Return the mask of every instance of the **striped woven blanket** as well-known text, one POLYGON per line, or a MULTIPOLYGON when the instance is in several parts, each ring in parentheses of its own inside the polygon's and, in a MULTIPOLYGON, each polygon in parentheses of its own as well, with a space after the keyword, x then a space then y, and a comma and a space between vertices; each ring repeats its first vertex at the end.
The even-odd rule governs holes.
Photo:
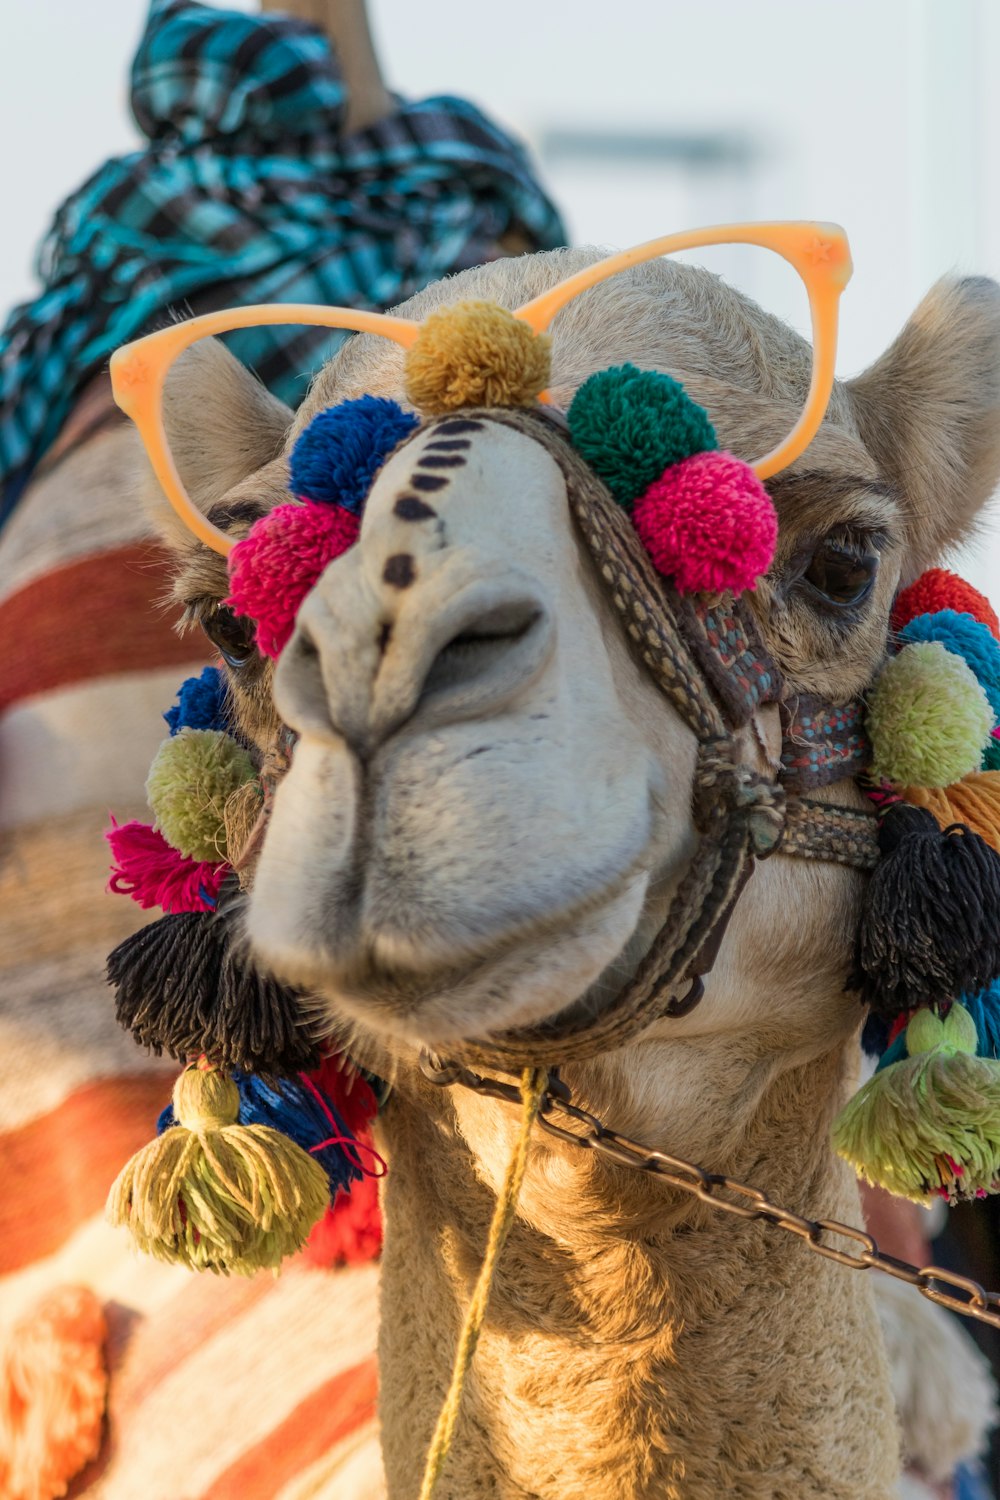
MULTIPOLYGON (((56 1432, 61 1413, 19 1406, 14 1325, 37 1326, 40 1300, 66 1282, 91 1290, 106 1320, 107 1414, 97 1455, 71 1484, 70 1495, 122 1500, 373 1500, 382 1493, 375 1414, 376 1265, 327 1270, 296 1261, 278 1277, 223 1280, 136 1258, 102 1216, 107 1189, 124 1160, 151 1137, 177 1069, 140 1051, 116 1026, 103 968, 108 951, 151 915, 107 891, 107 816, 148 818, 142 786, 178 683, 208 659, 204 645, 177 636, 158 602, 165 589, 165 558, 135 506, 132 477, 140 457, 131 430, 115 418, 102 368, 115 345, 183 307, 288 298, 382 307, 448 271, 495 253, 496 237, 512 228, 539 247, 561 241, 561 226, 519 147, 470 106, 452 99, 406 105, 371 129, 346 139, 337 134, 344 90, 327 39, 295 21, 225 12, 180 0, 154 0, 132 72, 132 106, 147 142, 139 152, 106 165, 60 209, 40 257, 43 294, 13 314, 0 338, 0 474, 6 523, 0 538, 0 1046, 0 1498, 42 1500, 65 1491, 57 1477, 23 1465, 19 1437, 34 1421, 56 1432)), ((289 343, 263 373, 287 399, 315 353, 289 343)))

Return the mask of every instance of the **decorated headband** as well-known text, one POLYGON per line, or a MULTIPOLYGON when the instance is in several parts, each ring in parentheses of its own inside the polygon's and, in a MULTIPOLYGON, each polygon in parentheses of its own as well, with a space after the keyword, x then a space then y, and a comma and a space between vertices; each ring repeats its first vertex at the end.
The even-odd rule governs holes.
MULTIPOLYGON (((154 822, 112 827, 113 888, 167 914, 120 946, 108 961, 121 1021, 142 1044, 197 1062, 181 1075, 161 1136, 123 1169, 109 1211, 152 1253, 210 1269, 249 1272, 296 1249, 333 1197, 368 1170, 349 1120, 347 1073, 331 1072, 291 990, 254 974, 230 936, 232 869, 281 767, 257 768, 229 720, 223 676, 212 667, 183 686, 147 785, 154 822), (256 1218, 230 1210, 248 1198, 271 1206, 256 1218), (212 1169, 190 1139, 212 1135, 212 1169)), ((1000 742, 1000 653, 996 618, 982 595, 937 569, 898 596, 893 621, 897 646, 869 697, 870 795, 877 809, 882 857, 872 876, 859 938, 855 985, 884 1030, 880 1069, 835 1122, 836 1147, 868 1178, 906 1196, 975 1196, 1000 1185, 1000 742)), ((753 466, 720 451, 708 415, 667 375, 626 366, 597 372, 577 390, 567 414, 568 439, 627 514, 655 566, 679 593, 740 593, 753 588, 773 556, 778 523, 761 481, 801 451, 819 425, 830 389, 836 299, 850 266, 840 232, 785 225, 728 237, 770 244, 784 235, 802 264, 819 267, 818 337, 809 402, 789 438, 753 466)), ((369 489, 386 458, 415 431, 419 419, 393 401, 367 396, 319 412, 299 436, 290 456, 291 503, 274 508, 235 544, 194 512, 167 451, 158 404, 169 362, 199 337, 235 326, 230 313, 156 333, 115 357, 116 392, 144 429, 156 470, 177 509, 205 541, 229 553, 230 607, 254 620, 260 651, 276 657, 290 638, 299 605, 329 564, 356 541, 369 489)), ((550 379, 547 325, 569 298, 627 265, 728 231, 661 241, 583 271, 514 315, 486 302, 447 306, 418 325, 361 313, 331 324, 387 333, 407 347, 406 394, 422 415, 437 416, 472 406, 533 405, 550 379)), ((298 309, 282 307, 280 321, 297 320, 298 309)))

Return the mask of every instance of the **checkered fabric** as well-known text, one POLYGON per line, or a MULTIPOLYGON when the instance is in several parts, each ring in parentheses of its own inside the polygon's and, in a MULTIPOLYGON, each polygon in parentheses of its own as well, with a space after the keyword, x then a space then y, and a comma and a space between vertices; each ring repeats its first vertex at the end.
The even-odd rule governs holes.
MULTIPOLYGON (((117 346, 177 314, 242 303, 287 301, 384 309, 440 277, 489 257, 502 234, 516 230, 536 249, 565 242, 560 217, 537 183, 525 150, 469 103, 445 96, 407 104, 366 130, 342 136, 345 92, 331 44, 321 32, 290 17, 243 15, 181 0, 153 0, 131 74, 131 110, 146 140, 140 150, 105 163, 59 210, 37 258, 43 290, 35 300, 14 310, 0 336, 0 522, 9 515, 39 459, 58 432, 79 392, 117 346)), ((335 346, 328 331, 288 329, 281 339, 251 331, 231 337, 230 346, 284 400, 296 405, 311 371, 335 346)))

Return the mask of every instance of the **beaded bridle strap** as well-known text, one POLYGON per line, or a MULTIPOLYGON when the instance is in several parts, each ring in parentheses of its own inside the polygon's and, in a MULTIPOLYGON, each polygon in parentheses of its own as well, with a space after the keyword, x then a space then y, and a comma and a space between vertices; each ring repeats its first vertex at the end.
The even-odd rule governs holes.
POLYGON ((471 413, 513 429, 540 443, 561 467, 578 533, 622 622, 631 652, 697 737, 699 748, 692 795, 697 846, 676 890, 662 927, 629 983, 598 1013, 577 1002, 546 1023, 469 1041, 454 1049, 457 1059, 481 1066, 509 1069, 554 1065, 591 1057, 627 1042, 663 1015, 687 1012, 701 996, 700 975, 710 970, 731 912, 757 861, 777 851, 868 869, 877 861, 876 819, 868 813, 815 801, 802 794, 861 771, 867 760, 859 704, 836 708, 805 696, 782 703, 784 738, 780 768, 772 781, 739 762, 738 735, 760 706, 782 701, 783 684, 744 605, 738 600, 698 601, 679 597, 655 571, 627 516, 569 443, 559 424, 536 410, 503 409, 471 413))

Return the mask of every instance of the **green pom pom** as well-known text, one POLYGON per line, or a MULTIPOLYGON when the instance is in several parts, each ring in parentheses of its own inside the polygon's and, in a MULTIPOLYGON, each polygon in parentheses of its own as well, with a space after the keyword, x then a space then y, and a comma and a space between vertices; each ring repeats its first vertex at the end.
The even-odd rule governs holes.
POLYGON ((963 1006, 955 1003, 944 1021, 926 1009, 917 1012, 907 1027, 906 1042, 910 1056, 877 1072, 843 1110, 833 1125, 833 1146, 866 1181, 917 1202, 942 1190, 950 1199, 969 1198, 995 1189, 1000 1173, 1000 1063, 974 1056, 978 1039, 974 1022, 963 1006))
POLYGON ((982 756, 981 767, 982 771, 1000 771, 1000 738, 995 738, 991 735, 982 756))
POLYGON ((966 662, 935 641, 909 644, 886 663, 868 701, 867 726, 873 753, 872 775, 899 786, 946 787, 978 769, 994 720, 986 695, 966 662))
POLYGON ((232 737, 222 731, 186 729, 163 742, 152 763, 146 785, 147 797, 157 825, 167 842, 185 856, 197 860, 219 861, 226 858, 225 804, 231 795, 256 774, 250 756, 232 737))
POLYGON ((640 370, 628 364, 595 373, 578 389, 567 414, 572 445, 601 478, 619 504, 627 505, 639 497, 667 468, 698 452, 717 449, 717 437, 705 411, 689 397, 680 383, 663 373, 640 370))

